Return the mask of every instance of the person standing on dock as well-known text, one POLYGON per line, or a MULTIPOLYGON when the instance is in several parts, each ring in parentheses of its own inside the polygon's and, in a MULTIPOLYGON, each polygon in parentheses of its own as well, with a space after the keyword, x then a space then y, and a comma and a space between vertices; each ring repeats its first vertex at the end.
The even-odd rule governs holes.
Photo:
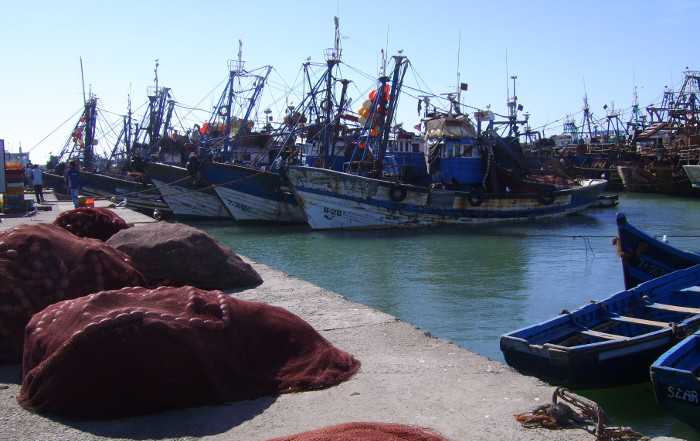
POLYGON ((45 202, 43 195, 43 170, 39 168, 38 164, 34 164, 32 170, 31 175, 31 179, 35 194, 36 198, 37 204, 41 204, 45 202))
POLYGON ((65 181, 66 188, 67 188, 74 204, 75 209, 79 207, 79 192, 82 188, 82 184, 80 172, 77 165, 76 161, 70 161, 70 167, 66 174, 65 181))
POLYGON ((27 190, 31 189, 32 184, 32 180, 33 164, 29 161, 26 165, 25 173, 24 178, 24 185, 27 190))

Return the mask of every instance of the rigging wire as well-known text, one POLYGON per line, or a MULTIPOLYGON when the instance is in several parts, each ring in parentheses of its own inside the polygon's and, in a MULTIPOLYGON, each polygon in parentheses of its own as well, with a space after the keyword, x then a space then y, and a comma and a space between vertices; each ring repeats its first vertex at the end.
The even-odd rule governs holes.
POLYGON ((50 137, 57 131, 70 121, 75 118, 75 116, 82 112, 85 108, 81 106, 78 110, 67 119, 41 140, 35 145, 29 149, 27 153, 30 153, 42 143, 47 139, 50 137))

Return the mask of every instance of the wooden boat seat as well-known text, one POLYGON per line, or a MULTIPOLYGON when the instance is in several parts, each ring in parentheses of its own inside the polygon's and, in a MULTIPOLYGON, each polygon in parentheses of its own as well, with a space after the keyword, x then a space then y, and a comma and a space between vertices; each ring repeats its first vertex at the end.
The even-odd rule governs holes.
POLYGON ((622 316, 611 316, 610 319, 616 321, 632 323, 643 325, 656 327, 663 328, 669 327, 669 322, 663 322, 644 319, 634 317, 622 316))
POLYGON ((594 337, 609 340, 618 340, 627 339, 628 337, 620 335, 603 332, 592 330, 583 330, 579 333, 594 337))
POLYGON ((700 308, 688 307, 673 305, 657 303, 646 304, 645 307, 650 308, 658 309, 667 311, 683 313, 688 314, 700 314, 700 308))

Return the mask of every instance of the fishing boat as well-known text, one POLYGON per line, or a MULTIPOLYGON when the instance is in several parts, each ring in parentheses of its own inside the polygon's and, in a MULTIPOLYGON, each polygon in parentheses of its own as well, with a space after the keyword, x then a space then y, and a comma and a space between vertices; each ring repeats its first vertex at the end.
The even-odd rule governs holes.
POLYGON ((648 381, 650 367, 655 360, 674 345, 700 328, 700 265, 674 272, 644 283, 634 288, 622 291, 600 301, 594 301, 573 311, 563 311, 558 317, 500 336, 500 346, 507 364, 524 374, 534 376, 553 384, 573 388, 594 388, 623 386, 648 381))
POLYGON ((660 407, 667 413, 681 421, 700 431, 700 379, 700 333, 696 332, 683 340, 667 351, 652 364, 650 370, 651 381, 653 386, 656 399, 660 407))
POLYGON ((630 289, 642 283, 675 271, 700 264, 700 254, 682 250, 673 246, 663 239, 658 239, 640 230, 629 223, 625 214, 618 212, 616 219, 618 235, 614 242, 618 249, 618 253, 621 257, 623 270, 625 288, 630 289))
POLYGON ((700 191, 694 186, 683 164, 696 164, 700 158, 700 108, 697 103, 700 98, 700 71, 685 71, 682 87, 677 91, 667 87, 664 91, 661 105, 647 107, 650 119, 649 125, 642 131, 634 135, 633 142, 638 162, 631 166, 619 167, 619 172, 624 182, 626 191, 635 192, 654 192, 686 196, 700 196, 700 191))
MULTIPOLYGON (((151 215, 156 210, 166 217, 171 214, 170 210, 160 197, 159 193, 150 182, 146 180, 142 173, 126 171, 121 165, 117 166, 108 157, 95 155, 94 147, 97 143, 95 128, 97 113, 97 99, 93 96, 85 103, 85 110, 73 131, 71 137, 60 155, 52 158, 47 165, 47 169, 44 174, 45 183, 47 188, 52 188, 57 197, 61 199, 68 199, 68 191, 65 186, 64 175, 68 162, 76 161, 81 168, 82 188, 79 193, 89 198, 109 199, 126 207, 151 215)), ((119 137, 119 143, 124 138, 119 137)))
POLYGON ((123 129, 119 132, 114 129, 116 123, 102 120, 100 115, 108 112, 99 112, 97 98, 91 94, 84 100, 84 110, 59 155, 52 157, 47 165, 45 180, 47 187, 53 188, 57 195, 68 194, 64 186, 64 172, 69 161, 76 161, 80 167, 82 185, 81 194, 90 198, 108 199, 125 207, 151 215, 156 213, 160 216, 167 217, 173 216, 171 210, 161 198, 159 192, 143 173, 142 163, 151 155, 166 148, 167 141, 172 141, 167 134, 170 129, 169 124, 174 105, 169 88, 158 86, 157 65, 156 66, 156 86, 148 90, 148 109, 132 134, 132 116, 130 108, 128 116, 124 117, 123 129), (97 128, 103 126, 104 133, 98 137, 97 128), (120 133, 116 138, 110 140, 111 132, 120 133))
MULTIPOLYGON (((145 165, 145 172, 150 180, 158 189, 160 198, 164 201, 177 219, 185 221, 190 220, 233 220, 232 216, 211 186, 198 171, 199 165, 190 166, 191 174, 185 166, 149 161, 145 165)), ((193 158, 190 163, 196 164, 197 159, 193 158)))
POLYGON ((306 90, 299 104, 289 107, 281 126, 272 132, 265 146, 255 158, 244 164, 227 161, 203 161, 199 170, 216 191, 219 197, 238 223, 306 223, 306 216, 288 184, 280 175, 280 167, 282 163, 300 164, 309 161, 323 167, 332 167, 338 158, 343 158, 345 151, 335 152, 336 147, 344 147, 344 142, 341 138, 341 118, 346 114, 345 109, 347 102, 346 93, 349 81, 336 79, 333 72, 340 61, 340 36, 336 17, 336 46, 325 51, 325 69, 315 82, 310 75, 311 62, 304 63, 305 78, 304 85, 312 85, 310 91, 306 90), (318 152, 306 158, 301 154, 304 147, 309 148, 318 146, 318 152), (335 86, 338 82, 343 86, 338 101, 333 93, 335 86))
MULTIPOLYGON (((192 144, 186 164, 168 164, 157 161, 148 161, 145 166, 145 171, 149 178, 159 189, 162 197, 179 220, 235 220, 229 207, 233 204, 223 202, 217 193, 215 185, 208 181, 203 172, 203 162, 212 162, 245 164, 263 149, 270 137, 267 132, 256 132, 252 130, 251 114, 256 107, 271 70, 271 66, 266 66, 248 71, 242 58, 242 41, 239 41, 238 59, 228 61, 228 80, 207 122, 195 127, 192 136, 192 144)), ((217 181, 216 186, 221 185, 227 181, 217 181)))
POLYGON ((687 176, 690 181, 692 186, 696 188, 700 188, 700 165, 693 165, 687 164, 689 165, 683 165, 683 168, 687 176))
POLYGON ((433 182, 428 187, 407 183, 387 161, 386 150, 393 113, 397 103, 408 62, 404 56, 394 56, 393 74, 380 76, 376 89, 370 97, 366 120, 373 122, 366 125, 356 144, 357 156, 353 155, 343 171, 291 165, 283 170, 306 214, 309 225, 314 229, 367 229, 400 228, 526 220, 571 214, 585 209, 598 200, 607 183, 604 179, 588 179, 576 182, 568 182, 545 176, 527 175, 523 172, 515 136, 504 138, 495 132, 493 113, 489 111, 474 112, 476 120, 490 122, 485 130, 475 127, 468 116, 460 112, 457 99, 451 98, 452 107, 449 113, 431 112, 424 117, 425 159, 433 182))
POLYGON ((691 196, 698 193, 694 190, 684 169, 677 166, 664 163, 650 163, 645 166, 637 165, 632 165, 618 166, 618 171, 627 192, 656 193, 661 193, 684 196, 691 196))

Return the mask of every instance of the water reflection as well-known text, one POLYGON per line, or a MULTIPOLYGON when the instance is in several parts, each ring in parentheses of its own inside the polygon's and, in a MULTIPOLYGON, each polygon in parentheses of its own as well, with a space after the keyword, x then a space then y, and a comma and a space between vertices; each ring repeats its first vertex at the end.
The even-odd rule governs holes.
MULTIPOLYGON (((700 215, 700 201, 659 195, 620 194, 618 209, 591 209, 582 214, 534 222, 424 229, 407 231, 319 232, 303 227, 252 227, 199 225, 238 253, 361 303, 395 316, 441 338, 452 341, 464 348, 502 362, 499 340, 501 334, 551 318, 564 309, 575 309, 593 299, 599 300, 624 289, 620 262, 611 240, 617 235, 615 212, 624 212, 631 223, 653 235, 668 235, 672 244, 691 251, 700 251, 700 233, 696 227, 700 215)), ((647 391, 608 389, 592 396, 618 423, 655 437, 684 427, 662 413, 647 391), (645 420, 652 421, 658 428, 647 428, 645 420)))

